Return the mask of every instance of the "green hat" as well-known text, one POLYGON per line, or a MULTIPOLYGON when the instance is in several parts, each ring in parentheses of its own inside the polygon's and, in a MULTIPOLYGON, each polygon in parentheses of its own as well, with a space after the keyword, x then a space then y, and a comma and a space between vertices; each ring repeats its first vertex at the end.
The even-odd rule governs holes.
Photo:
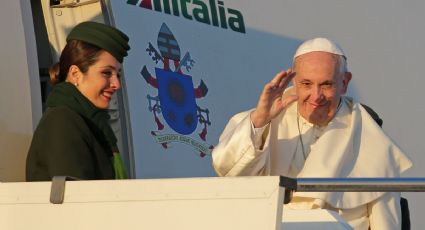
POLYGON ((87 22, 83 22, 74 27, 68 35, 66 40, 78 40, 86 42, 96 46, 107 51, 117 59, 121 64, 124 57, 128 55, 127 52, 130 48, 128 44, 129 39, 128 36, 121 31, 111 26, 100 23, 88 21, 87 22))

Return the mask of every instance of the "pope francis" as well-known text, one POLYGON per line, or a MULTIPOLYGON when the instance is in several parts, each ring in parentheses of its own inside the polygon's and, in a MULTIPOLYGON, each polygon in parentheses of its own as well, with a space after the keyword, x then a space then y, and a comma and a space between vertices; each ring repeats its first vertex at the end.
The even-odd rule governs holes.
MULTIPOLYGON (((411 167, 411 162, 399 148, 382 130, 363 107, 352 98, 345 96, 352 75, 347 69, 347 59, 341 48, 327 38, 315 38, 302 43, 294 55, 293 68, 279 73, 265 85, 255 109, 237 114, 230 120, 222 134, 219 141, 212 154, 214 168, 219 176, 283 175, 290 177, 335 177, 339 178, 360 177, 399 177, 402 172, 411 167), (291 80, 293 86, 288 87, 291 80)), ((292 201, 284 208, 295 209, 326 209, 337 212, 355 230, 380 229, 401 229, 400 193, 368 192, 325 192, 305 193, 299 192, 294 194, 292 201)))

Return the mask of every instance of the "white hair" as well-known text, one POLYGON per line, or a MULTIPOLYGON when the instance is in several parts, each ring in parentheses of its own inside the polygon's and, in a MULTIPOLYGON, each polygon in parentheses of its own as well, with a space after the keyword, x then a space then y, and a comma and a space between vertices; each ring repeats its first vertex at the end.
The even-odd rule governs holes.
POLYGON ((338 60, 339 74, 342 74, 348 72, 347 62, 345 57, 340 55, 336 55, 338 56, 338 60))

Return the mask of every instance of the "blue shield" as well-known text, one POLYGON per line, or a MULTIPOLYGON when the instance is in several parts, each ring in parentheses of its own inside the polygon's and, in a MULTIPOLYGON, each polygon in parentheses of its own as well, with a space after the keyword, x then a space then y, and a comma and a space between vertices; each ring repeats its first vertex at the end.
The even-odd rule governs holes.
POLYGON ((198 121, 197 122, 196 104, 193 85, 191 76, 178 73, 157 68, 155 68, 157 79, 160 104, 163 116, 168 125, 176 132, 180 134, 187 135, 192 133, 196 129, 198 121))

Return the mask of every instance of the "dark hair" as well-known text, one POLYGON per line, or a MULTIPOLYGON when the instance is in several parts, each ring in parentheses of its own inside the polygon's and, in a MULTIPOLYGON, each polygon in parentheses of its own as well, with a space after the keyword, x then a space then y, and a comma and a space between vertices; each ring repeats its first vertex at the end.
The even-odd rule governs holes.
POLYGON ((86 73, 91 65, 97 62, 98 57, 103 50, 100 48, 91 44, 82 41, 76 40, 69 40, 63 50, 58 63, 54 64, 49 70, 50 79, 50 83, 53 85, 65 81, 70 67, 72 65, 76 65, 80 69, 82 73, 86 73))

